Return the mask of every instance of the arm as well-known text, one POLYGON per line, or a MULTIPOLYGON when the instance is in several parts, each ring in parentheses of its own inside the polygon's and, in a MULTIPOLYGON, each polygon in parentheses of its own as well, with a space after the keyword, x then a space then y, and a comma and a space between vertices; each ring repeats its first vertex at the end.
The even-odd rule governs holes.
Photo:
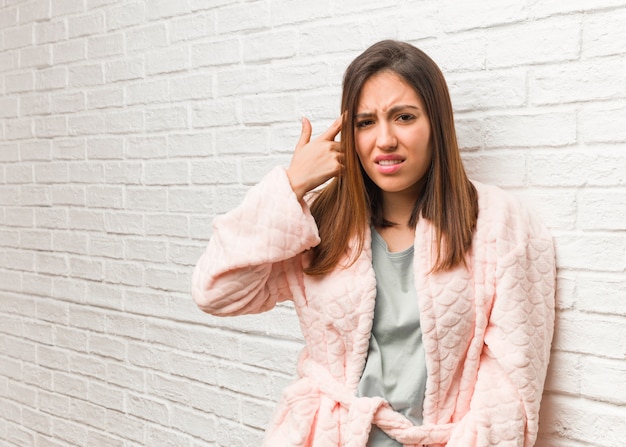
POLYGON ((299 268, 297 255, 319 243, 317 228, 306 204, 299 201, 291 188, 285 170, 276 167, 257 185, 248 192, 242 204, 225 215, 217 217, 213 223, 213 233, 206 250, 197 262, 192 279, 192 296, 199 307, 206 312, 222 316, 260 312, 271 309, 277 302, 291 298, 287 281, 287 271, 299 268))
POLYGON ((288 284, 303 273, 299 257, 302 252, 318 244, 320 240, 315 222, 303 198, 305 194, 341 172, 340 143, 333 141, 341 130, 342 120, 341 116, 320 136, 311 141, 312 126, 307 119, 302 119, 302 131, 288 171, 276 167, 264 180, 249 191, 241 205, 225 215, 215 219, 213 223, 213 235, 205 252, 199 260, 194 271, 192 281, 192 296, 200 308, 208 313, 224 316, 261 312, 271 309, 278 302, 293 298, 291 294, 294 284, 288 284))
POLYGON ((549 358, 554 325, 555 273, 553 243, 546 230, 535 224, 532 234, 516 245, 498 260, 496 267, 496 284, 494 301, 485 335, 485 343, 481 356, 476 384, 469 411, 453 432, 447 447, 476 447, 499 446, 531 447, 535 444, 538 428, 538 414, 549 358))

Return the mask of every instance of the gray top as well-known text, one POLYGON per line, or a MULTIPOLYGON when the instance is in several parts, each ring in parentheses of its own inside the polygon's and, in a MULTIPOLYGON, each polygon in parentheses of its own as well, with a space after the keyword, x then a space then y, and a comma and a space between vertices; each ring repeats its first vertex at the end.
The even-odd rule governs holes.
MULTIPOLYGON (((377 292, 373 324, 367 360, 357 391, 357 396, 382 396, 390 403, 393 409, 403 414, 417 425, 422 424, 422 413, 427 373, 419 316, 419 310, 414 281, 413 263, 414 247, 398 252, 390 253, 387 245, 379 233, 372 229, 372 256, 377 285, 377 292)), ((369 438, 367 447, 403 447, 400 443, 392 439, 374 425, 369 438)))

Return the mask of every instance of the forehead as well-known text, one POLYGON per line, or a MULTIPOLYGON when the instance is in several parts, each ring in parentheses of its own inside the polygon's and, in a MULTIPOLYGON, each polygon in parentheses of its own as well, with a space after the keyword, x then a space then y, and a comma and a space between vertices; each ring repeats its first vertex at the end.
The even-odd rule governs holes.
POLYGON ((414 87, 401 76, 393 71, 386 70, 374 74, 365 81, 359 93, 356 105, 357 109, 375 107, 377 108, 382 107, 384 108, 392 106, 398 101, 408 101, 421 106, 422 102, 421 97, 414 87))

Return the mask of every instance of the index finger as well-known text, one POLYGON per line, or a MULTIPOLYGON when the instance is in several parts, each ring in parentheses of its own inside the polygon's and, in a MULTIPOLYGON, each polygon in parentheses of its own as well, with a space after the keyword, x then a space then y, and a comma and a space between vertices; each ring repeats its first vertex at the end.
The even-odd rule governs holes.
POLYGON ((343 115, 341 115, 332 123, 330 127, 319 136, 319 138, 324 140, 333 141, 340 132, 341 130, 343 119, 343 115))

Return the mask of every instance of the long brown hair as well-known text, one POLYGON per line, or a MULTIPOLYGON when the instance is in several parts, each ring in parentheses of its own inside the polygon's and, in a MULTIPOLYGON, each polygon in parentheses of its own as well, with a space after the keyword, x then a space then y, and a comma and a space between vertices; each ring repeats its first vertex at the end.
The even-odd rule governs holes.
POLYGON ((389 71, 398 75, 411 85, 422 100, 431 126, 430 143, 432 150, 431 164, 425 176, 422 192, 416 200, 409 223, 414 226, 420 217, 429 220, 436 230, 437 252, 432 271, 443 271, 465 263, 465 257, 470 248, 478 214, 477 192, 465 173, 459 152, 450 97, 444 77, 435 62, 423 52, 408 43, 386 40, 374 44, 354 60, 344 74, 341 110, 344 117, 341 135, 341 148, 345 155, 344 172, 321 191, 310 208, 319 229, 321 243, 311 250, 309 266, 304 271, 310 275, 322 275, 331 272, 347 254, 351 243, 355 244, 352 258, 347 263, 353 262, 362 250, 367 226, 383 227, 394 224, 385 220, 382 214, 382 197, 380 189, 372 182, 362 168, 356 152, 354 129, 354 120, 362 87, 371 76, 382 71, 389 71))

